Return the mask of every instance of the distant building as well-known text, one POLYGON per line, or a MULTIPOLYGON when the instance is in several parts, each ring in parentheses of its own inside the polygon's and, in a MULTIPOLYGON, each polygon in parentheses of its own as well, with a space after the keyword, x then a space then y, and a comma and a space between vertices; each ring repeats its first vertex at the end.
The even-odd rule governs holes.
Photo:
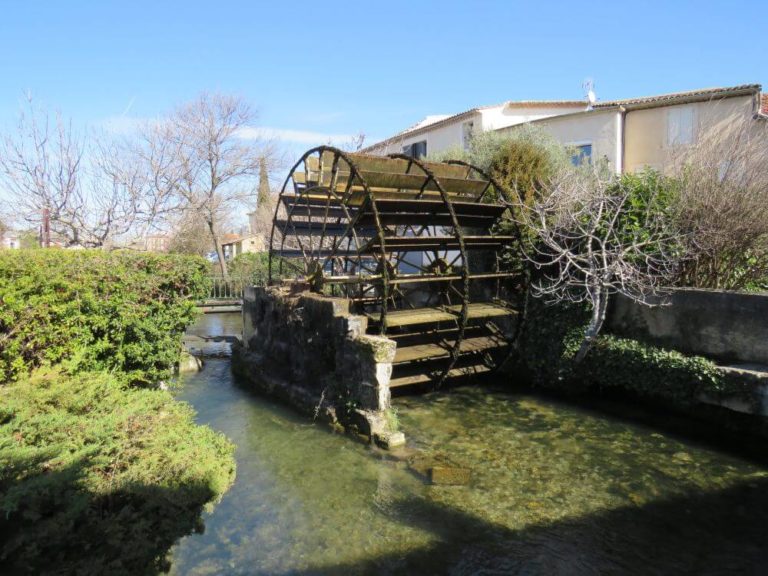
POLYGON ((163 234, 158 234, 156 235, 149 235, 144 238, 144 250, 150 252, 168 252, 170 245, 171 237, 163 234))
POLYGON ((224 253, 225 259, 229 260, 234 258, 243 253, 249 253, 262 252, 266 250, 266 245, 263 236, 259 234, 242 235, 230 234, 224 234, 221 241, 222 250, 224 253))
POLYGON ((21 246, 21 232, 12 230, 0 230, 0 248, 5 249, 19 249, 21 246))

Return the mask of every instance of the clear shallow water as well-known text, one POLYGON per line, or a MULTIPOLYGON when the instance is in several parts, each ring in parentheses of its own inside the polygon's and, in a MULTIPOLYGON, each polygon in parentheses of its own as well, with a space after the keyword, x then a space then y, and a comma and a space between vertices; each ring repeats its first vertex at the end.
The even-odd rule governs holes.
POLYGON ((242 317, 240 313, 213 313, 211 314, 200 314, 194 324, 189 327, 184 337, 184 343, 186 348, 196 354, 202 354, 206 356, 225 357, 231 355, 230 343, 223 337, 234 336, 241 338, 242 332, 242 317))
POLYGON ((183 538, 173 549, 173 574, 194 574, 765 574, 768 570, 768 468, 647 428, 539 397, 473 387, 430 396, 403 398, 395 401, 410 447, 401 459, 335 434, 282 406, 235 385, 226 360, 209 360, 203 372, 188 379, 179 396, 196 407, 200 421, 222 431, 237 444, 238 480, 205 521, 205 532, 183 538), (436 463, 471 469, 471 480, 468 486, 430 486, 418 472, 436 463))

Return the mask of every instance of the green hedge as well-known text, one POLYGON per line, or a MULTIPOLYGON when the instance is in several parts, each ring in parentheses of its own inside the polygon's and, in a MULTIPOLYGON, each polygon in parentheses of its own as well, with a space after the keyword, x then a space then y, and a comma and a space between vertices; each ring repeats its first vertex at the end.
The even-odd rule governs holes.
POLYGON ((593 347, 580 365, 574 365, 573 359, 582 339, 589 315, 586 307, 569 305, 546 305, 541 300, 531 299, 527 311, 526 326, 520 341, 520 364, 527 374, 532 385, 567 392, 583 392, 589 390, 620 389, 642 397, 662 399, 681 407, 696 403, 700 393, 715 397, 736 396, 754 402, 754 387, 737 377, 729 377, 720 372, 712 361, 698 356, 689 356, 676 351, 663 349, 649 344, 608 334, 601 334, 593 347))
POLYGON ((685 355, 676 351, 663 349, 634 340, 616 337, 611 335, 602 335, 591 350, 578 370, 578 377, 600 388, 619 388, 632 391, 640 396, 662 398, 680 405, 694 403, 700 393, 718 395, 726 390, 726 382, 714 363, 702 357, 685 355))
POLYGON ((154 384, 170 376, 179 354, 181 334, 194 317, 194 299, 205 293, 207 263, 202 258, 122 252, 46 250, 10 250, 0 252, 0 381, 14 380, 38 367, 61 363, 70 371, 103 369, 122 373, 131 382, 137 384, 154 384))
POLYGON ((148 573, 162 567, 164 554, 177 538, 194 530, 204 503, 219 498, 231 483, 234 475, 233 446, 221 434, 194 424, 192 408, 160 390, 130 388, 112 376, 102 373, 84 373, 71 377, 49 369, 0 388, 0 573, 148 573))

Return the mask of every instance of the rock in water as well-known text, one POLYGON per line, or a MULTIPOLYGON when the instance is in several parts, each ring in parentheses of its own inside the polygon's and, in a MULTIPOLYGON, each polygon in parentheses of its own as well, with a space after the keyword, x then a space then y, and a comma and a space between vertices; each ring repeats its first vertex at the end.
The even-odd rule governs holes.
POLYGON ((471 470, 464 468, 445 466, 435 466, 430 469, 430 482, 435 485, 468 485, 471 478, 471 470))

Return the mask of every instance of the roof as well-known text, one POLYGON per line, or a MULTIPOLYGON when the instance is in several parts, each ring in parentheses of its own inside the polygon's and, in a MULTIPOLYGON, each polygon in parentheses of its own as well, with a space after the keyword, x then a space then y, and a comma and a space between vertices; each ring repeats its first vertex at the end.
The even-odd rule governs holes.
POLYGON ((403 130, 388 138, 373 144, 360 151, 365 152, 388 144, 404 137, 421 133, 431 129, 450 124, 469 117, 484 110, 501 107, 523 108, 526 107, 563 107, 586 106, 586 101, 576 100, 556 100, 552 101, 534 100, 527 100, 523 101, 507 101, 497 104, 477 107, 452 115, 440 115, 428 116, 423 120, 403 130), (436 119, 431 122, 430 119, 436 119))
POLYGON ((755 94, 760 92, 761 88, 760 84, 747 84, 730 87, 721 87, 701 89, 690 91, 671 93, 653 96, 605 101, 594 104, 594 108, 602 108, 623 106, 624 107, 653 107, 679 103, 708 100, 735 96, 755 94))
POLYGON ((243 238, 241 235, 233 233, 226 233, 221 236, 220 243, 223 245, 236 243, 242 240, 243 238))
MULTIPOLYGON (((535 124, 560 120, 580 116, 613 112, 619 109, 632 110, 645 109, 696 102, 703 102, 731 97, 760 94, 761 86, 757 84, 749 84, 730 87, 701 89, 692 91, 672 93, 654 96, 617 100, 604 101, 594 104, 591 109, 554 116, 531 121, 535 124)), ((768 114, 764 111, 759 113, 759 117, 768 120, 768 114)), ((766 103, 766 95, 761 96, 763 107, 766 103)), ((500 130, 513 129, 514 125, 500 130)))

